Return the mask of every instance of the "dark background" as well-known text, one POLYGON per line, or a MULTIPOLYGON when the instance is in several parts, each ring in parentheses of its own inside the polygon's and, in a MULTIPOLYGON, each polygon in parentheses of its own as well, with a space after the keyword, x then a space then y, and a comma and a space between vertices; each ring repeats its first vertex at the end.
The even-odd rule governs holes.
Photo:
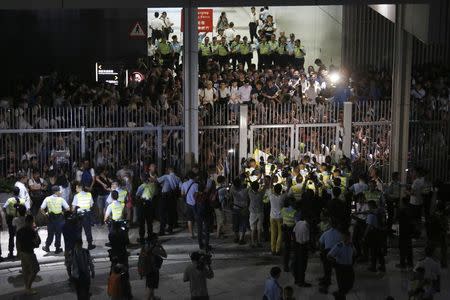
POLYGON ((67 10, 0 10, 0 59, 0 95, 5 95, 11 83, 22 79, 37 78, 41 75, 47 75, 54 70, 58 70, 62 74, 76 73, 81 79, 94 81, 95 61, 110 62, 120 61, 125 64, 133 64, 137 57, 146 56, 147 50, 146 40, 130 39, 128 34, 131 27, 139 20, 142 27, 147 27, 147 10, 142 8, 135 9, 67 10))

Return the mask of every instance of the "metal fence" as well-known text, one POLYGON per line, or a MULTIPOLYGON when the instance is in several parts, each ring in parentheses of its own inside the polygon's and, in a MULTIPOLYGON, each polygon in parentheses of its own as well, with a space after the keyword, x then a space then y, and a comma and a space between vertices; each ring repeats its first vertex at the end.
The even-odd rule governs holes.
POLYGON ((419 166, 429 171, 430 178, 437 180, 448 181, 450 178, 450 125, 449 104, 436 101, 432 102, 426 99, 423 101, 412 99, 410 109, 409 142, 409 158, 408 156, 409 167, 412 168, 419 166))
POLYGON ((67 129, 60 128, 54 129, 0 129, 0 177, 14 176, 19 172, 29 172, 34 168, 46 172, 50 169, 63 166, 68 170, 76 168, 83 159, 89 159, 94 167, 106 166, 115 171, 124 165, 132 166, 139 173, 147 163, 158 162, 158 167, 162 170, 167 166, 172 166, 181 171, 184 166, 182 157, 184 157, 184 128, 179 126, 148 126, 146 127, 89 128, 84 127, 67 129))
MULTIPOLYGON (((161 170, 169 164, 183 172, 184 144, 183 108, 175 105, 165 110, 156 110, 150 107, 135 109, 131 107, 110 107, 46 108, 31 113, 27 110, 22 110, 17 121, 14 117, 17 111, 0 111, 1 117, 0 124, 7 125, 0 128, 0 167, 1 177, 28 167, 31 156, 35 155, 40 168, 45 171, 57 158, 64 157, 63 151, 67 150, 70 164, 77 163, 84 157, 89 158, 94 165, 110 165, 114 170, 124 163, 133 164, 140 171, 145 163, 157 161, 161 170), (30 124, 34 124, 34 128, 24 127, 21 118, 30 124), (47 124, 41 120, 51 121, 47 124), (51 122, 59 119, 59 123, 51 122)), ((241 114, 238 108, 225 105, 217 105, 199 108, 199 164, 203 168, 213 165, 230 179, 240 171, 240 154, 245 153, 252 157, 257 149, 278 157, 297 159, 307 154, 322 162, 327 155, 333 155, 343 150, 344 122, 343 106, 332 102, 326 102, 313 105, 298 105, 294 103, 278 104, 263 104, 251 105, 241 114), (241 138, 242 132, 247 133, 248 143, 242 142, 241 138), (241 124, 242 118, 246 118, 246 122, 241 124)), ((390 101, 353 103, 351 117, 351 151, 352 159, 364 159, 369 166, 381 168, 383 178, 388 178, 389 174, 391 116, 390 111, 390 101)))

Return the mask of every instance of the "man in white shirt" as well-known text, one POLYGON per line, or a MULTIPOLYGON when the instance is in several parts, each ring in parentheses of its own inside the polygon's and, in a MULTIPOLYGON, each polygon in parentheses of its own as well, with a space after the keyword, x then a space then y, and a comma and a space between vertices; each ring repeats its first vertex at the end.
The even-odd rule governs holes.
POLYGON ((258 18, 255 7, 251 7, 250 17, 249 28, 250 38, 252 45, 255 37, 256 40, 257 38, 257 34, 258 18))
POLYGON ((171 32, 173 32, 172 26, 175 24, 169 19, 168 15, 167 17, 167 12, 162 12, 160 19, 163 21, 163 25, 162 30, 166 40, 169 40, 169 36, 171 32))
POLYGON ((150 22, 149 27, 151 30, 151 38, 152 44, 155 44, 155 41, 159 40, 162 36, 163 34, 163 30, 164 24, 163 20, 159 18, 159 13, 157 12, 154 13, 154 17, 150 22))
POLYGON ((311 285, 305 281, 305 274, 307 266, 308 258, 308 252, 310 237, 310 230, 308 222, 304 220, 306 219, 302 215, 300 219, 296 224, 293 229, 295 240, 294 250, 295 255, 294 266, 294 272, 295 284, 301 287, 311 287, 311 285))
POLYGON ((19 176, 19 180, 16 182, 14 186, 19 188, 20 192, 19 194, 19 198, 25 199, 25 206, 28 208, 30 208, 32 204, 28 190, 25 184, 27 182, 28 178, 26 174, 20 174, 19 176))
POLYGON ((234 28, 234 23, 232 22, 230 22, 228 26, 229 27, 225 29, 223 35, 226 39, 226 42, 229 43, 233 41, 235 39, 236 35, 237 34, 235 29, 234 28))
POLYGON ((248 80, 245 80, 243 85, 238 89, 240 97, 240 101, 242 104, 246 104, 250 103, 251 99, 251 94, 252 88, 251 84, 250 86, 248 80))

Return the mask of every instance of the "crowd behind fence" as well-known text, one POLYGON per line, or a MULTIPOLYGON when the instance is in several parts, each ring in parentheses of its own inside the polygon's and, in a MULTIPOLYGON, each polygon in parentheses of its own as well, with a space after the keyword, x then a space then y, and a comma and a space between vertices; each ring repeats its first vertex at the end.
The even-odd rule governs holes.
MULTIPOLYGON (((0 129, 17 129, 0 133, 0 176, 12 176, 18 172, 35 167, 45 171, 53 166, 55 159, 63 159, 66 151, 71 167, 77 164, 84 158, 89 158, 94 166, 106 165, 116 169, 125 164, 133 164, 139 169, 151 161, 159 161, 161 165, 174 165, 181 170, 184 155, 183 130, 183 109, 181 105, 175 105, 166 110, 160 110, 150 107, 135 109, 131 107, 77 107, 26 109, 5 109, 0 111, 0 129)), ((319 161, 326 155, 338 155, 342 152, 343 120, 343 106, 332 101, 324 103, 300 105, 292 103, 248 105, 249 142, 248 147, 250 156, 256 148, 278 156, 295 157, 307 154, 316 157, 319 161)), ((367 166, 381 169, 385 178, 389 177, 389 168, 391 137, 391 102, 387 100, 354 102, 352 108, 352 135, 351 156, 352 160, 364 159, 367 166)), ((217 105, 199 109, 199 163, 203 166, 215 165, 230 178, 240 167, 239 146, 239 112, 226 105, 217 105)), ((430 168, 442 170, 434 165, 437 159, 448 169, 449 157, 448 153, 449 129, 447 115, 438 104, 431 113, 422 108, 423 104, 412 101, 410 135, 410 161, 430 168)), ((446 171, 433 171, 435 176, 449 177, 446 171)))

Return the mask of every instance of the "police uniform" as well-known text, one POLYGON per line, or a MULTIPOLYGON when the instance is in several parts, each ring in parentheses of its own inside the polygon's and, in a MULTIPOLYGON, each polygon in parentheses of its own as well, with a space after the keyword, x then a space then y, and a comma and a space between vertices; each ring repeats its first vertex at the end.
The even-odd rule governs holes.
POLYGON ((294 46, 294 64, 296 68, 296 69, 301 70, 299 69, 304 69, 305 57, 304 59, 305 51, 303 47, 304 46, 294 46))
POLYGON ((297 212, 292 206, 287 207, 283 207, 281 210, 281 214, 283 222, 282 228, 284 248, 283 251, 283 262, 284 268, 287 272, 289 269, 289 265, 291 253, 292 243, 291 244, 292 238, 293 228, 295 225, 295 216, 297 212))
POLYGON ((117 200, 113 200, 108 206, 105 213, 105 217, 111 217, 111 220, 115 222, 116 222, 120 221, 124 219, 123 212, 125 205, 119 201, 117 200))
POLYGON ((145 236, 145 227, 147 223, 147 236, 150 237, 153 233, 153 228, 154 208, 153 199, 156 189, 155 184, 151 183, 142 183, 139 187, 135 195, 142 200, 140 201, 141 207, 141 212, 139 218, 139 236, 142 243, 145 236))
POLYGON ((158 45, 158 51, 161 55, 161 59, 163 60, 163 66, 166 67, 170 67, 172 55, 171 56, 172 52, 171 44, 169 42, 165 41, 161 41, 158 45))
POLYGON ((335 299, 346 299, 346 295, 351 289, 353 287, 355 275, 354 276, 353 261, 353 248, 352 244, 347 244, 341 241, 332 248, 329 252, 328 256, 334 258, 336 262, 334 266, 336 274, 336 279, 338 287, 338 291, 334 293, 335 299))
POLYGON ((240 58, 240 63, 242 63, 245 68, 245 66, 246 64, 248 69, 250 66, 252 57, 251 44, 243 42, 240 46, 240 55, 239 60, 240 58))
POLYGON ((380 222, 378 213, 371 211, 367 216, 366 223, 370 228, 367 234, 367 242, 369 247, 371 268, 370 266, 370 271, 376 271, 377 261, 379 264, 379 270, 383 272, 385 271, 385 262, 383 250, 383 234, 380 222))
POLYGON ((92 196, 90 192, 81 191, 74 196, 72 204, 72 208, 77 208, 77 214, 81 216, 81 227, 79 228, 80 232, 80 237, 82 232, 83 228, 84 230, 88 244, 89 249, 94 245, 92 243, 93 241, 91 228, 92 212, 91 210, 94 203, 92 196))
POLYGON ((49 215, 47 230, 48 228, 48 235, 43 250, 48 252, 49 248, 53 241, 55 236, 55 247, 57 251, 61 251, 61 237, 62 227, 64 224, 63 210, 69 210, 69 206, 64 198, 57 196, 55 194, 45 198, 41 206, 42 210, 48 209, 48 217, 49 215))
POLYGON ((13 219, 18 216, 17 207, 18 205, 22 205, 25 206, 26 204, 25 199, 17 197, 14 197, 8 198, 3 207, 5 211, 6 219, 7 227, 8 225, 9 240, 8 244, 9 256, 13 256, 14 246, 14 240, 16 232, 16 230, 12 223, 13 219))
POLYGON ((221 43, 217 46, 217 55, 219 63, 222 69, 223 68, 225 64, 229 62, 229 58, 228 49, 229 48, 221 43))
POLYGON ((321 285, 323 288, 327 289, 331 282, 332 265, 328 259, 327 256, 330 250, 337 244, 342 240, 342 235, 338 230, 334 228, 330 228, 330 229, 324 232, 320 237, 319 241, 323 248, 321 252, 321 259, 324 271, 324 277, 322 278, 321 285))
POLYGON ((231 59, 233 70, 235 70, 237 62, 240 61, 240 49, 241 43, 236 41, 233 41, 230 46, 231 52, 231 59))
POLYGON ((270 47, 268 43, 266 42, 264 42, 259 45, 259 55, 260 63, 259 61, 260 68, 266 68, 270 66, 270 47))
POLYGON ((200 44, 201 57, 200 58, 200 69, 202 70, 206 70, 207 62, 208 64, 208 59, 212 57, 213 53, 212 51, 211 44, 209 43, 207 44, 204 43, 200 44))

